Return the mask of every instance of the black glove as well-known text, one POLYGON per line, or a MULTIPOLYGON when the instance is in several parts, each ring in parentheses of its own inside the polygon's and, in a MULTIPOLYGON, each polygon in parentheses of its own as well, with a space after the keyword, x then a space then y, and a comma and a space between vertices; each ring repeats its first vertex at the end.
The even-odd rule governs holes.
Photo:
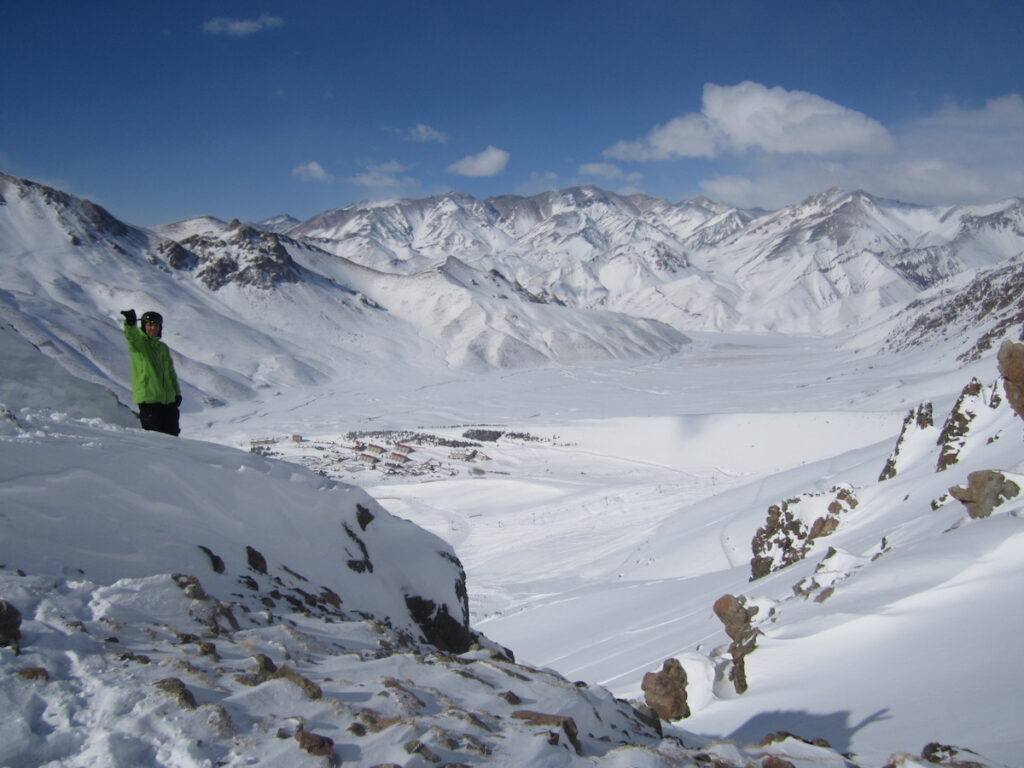
POLYGON ((175 402, 175 406, 178 407, 180 406, 182 402, 182 398, 180 394, 178 395, 177 395, 174 402, 175 402))
POLYGON ((137 323, 137 318, 136 313, 134 309, 121 311, 121 313, 125 319, 125 324, 128 326, 135 326, 137 323))

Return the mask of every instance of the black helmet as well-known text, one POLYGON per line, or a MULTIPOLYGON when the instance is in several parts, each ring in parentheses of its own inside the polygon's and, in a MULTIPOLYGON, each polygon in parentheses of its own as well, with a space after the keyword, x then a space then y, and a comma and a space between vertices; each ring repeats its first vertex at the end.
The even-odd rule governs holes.
POLYGON ((141 317, 140 325, 145 326, 146 323, 153 323, 159 325, 161 328, 161 332, 158 336, 162 335, 163 318, 157 311, 146 311, 141 317))

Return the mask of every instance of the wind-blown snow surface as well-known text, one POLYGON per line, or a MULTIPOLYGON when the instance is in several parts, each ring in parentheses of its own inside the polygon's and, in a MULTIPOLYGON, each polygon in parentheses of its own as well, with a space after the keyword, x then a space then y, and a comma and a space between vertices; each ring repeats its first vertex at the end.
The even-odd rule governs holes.
MULTIPOLYGON (((407 428, 461 436, 472 412, 535 439, 503 439, 483 447, 491 461, 457 467, 455 476, 423 478, 352 472, 385 507, 450 540, 466 568, 474 624, 529 665, 539 664, 629 698, 638 695, 641 676, 674 655, 688 669, 692 716, 676 731, 691 747, 724 736, 746 745, 780 729, 828 741, 862 765, 881 766, 894 751, 916 752, 933 740, 974 749, 993 765, 1016 765, 1024 749, 1013 724, 1021 671, 1012 660, 1023 620, 1014 584, 1021 578, 1021 502, 1013 499, 988 519, 968 521, 958 501, 930 505, 975 468, 1022 470, 1024 425, 1004 405, 981 414, 955 466, 939 474, 921 440, 894 479, 876 482, 907 410, 925 396, 935 401, 938 423, 969 375, 996 378, 991 358, 951 373, 948 362, 909 354, 882 371, 874 360, 804 340, 700 337, 690 355, 646 366, 589 366, 455 380, 428 388, 394 379, 370 393, 278 396, 267 403, 216 409, 226 422, 185 418, 186 432, 235 442, 302 429, 307 442, 275 445, 286 454, 359 427, 407 428), (749 583, 750 539, 771 503, 847 483, 860 502, 802 563, 749 583), (726 592, 745 595, 760 608, 758 647, 747 660, 750 691, 738 697, 721 677, 724 632, 710 605, 726 592), (817 586, 798 598, 792 587, 814 576, 817 586)), ((16 411, 3 436, 3 595, 24 609, 24 656, 0 651, 8 668, 45 667, 51 683, 6 675, 0 688, 17 717, 4 719, 7 765, 61 764, 72 756, 106 765, 193 765, 304 760, 290 736, 300 715, 307 729, 334 737, 338 755, 351 764, 410 763, 404 744, 418 738, 442 749, 403 707, 420 707, 397 688, 414 693, 443 732, 454 733, 452 708, 503 717, 493 696, 514 682, 487 653, 469 654, 471 669, 414 663, 399 639, 357 621, 325 626, 279 606, 272 624, 254 603, 234 639, 211 637, 168 574, 198 570, 209 593, 220 588, 200 542, 240 569, 244 544, 338 594, 350 569, 317 553, 325 520, 367 496, 296 468, 216 446, 16 411), (232 676, 252 671, 252 653, 264 653, 322 686, 323 699, 310 699, 292 682, 277 679, 248 690, 232 676), (409 720, 405 730, 360 738, 344 730, 367 706, 409 720), (183 680, 200 707, 183 713, 152 685, 171 676, 183 680), (190 635, 214 643, 222 659, 209 659, 190 635), (470 685, 458 670, 488 681, 470 685)), ((626 710, 597 688, 577 688, 531 666, 507 668, 529 679, 512 686, 531 709, 571 714, 597 735, 617 722, 642 732, 626 710)), ((463 735, 449 742, 449 759, 499 765, 572 764, 572 753, 540 749, 530 729, 505 727, 500 748, 485 756, 463 735)), ((610 765, 690 765, 694 759, 648 734, 646 744, 663 756, 584 742, 585 760, 610 765)), ((406 562, 387 534, 378 540, 383 563, 406 562)), ((378 617, 394 595, 366 603, 378 617)), ((463 729, 489 744, 485 729, 463 729)))
MULTIPOLYGON (((849 766, 837 752, 789 738, 764 746, 740 746, 669 728, 663 737, 630 706, 603 688, 510 660, 487 639, 456 656, 425 644, 407 597, 417 595, 459 617, 461 570, 445 543, 409 522, 393 517, 362 491, 283 462, 204 442, 179 439, 11 403, 0 415, 0 594, 5 602, 0 637, 0 764, 14 768, 63 765, 172 766, 380 765, 481 764, 500 766, 698 766, 716 758, 724 766, 744 766, 771 755, 786 755, 800 768, 849 766), (10 605, 23 619, 12 634, 10 605)), ((46 392, 49 358, 24 351, 17 371, 46 392)), ((72 402, 109 397, 82 382, 72 402)))

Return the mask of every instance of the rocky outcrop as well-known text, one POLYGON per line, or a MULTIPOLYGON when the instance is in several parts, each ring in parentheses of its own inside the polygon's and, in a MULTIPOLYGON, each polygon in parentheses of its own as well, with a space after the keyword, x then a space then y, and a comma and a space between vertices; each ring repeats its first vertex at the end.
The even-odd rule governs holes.
POLYGON ((241 224, 230 230, 231 235, 227 240, 209 235, 195 235, 180 241, 181 250, 165 254, 183 268, 193 268, 195 276, 211 290, 217 290, 230 283, 268 289, 280 284, 300 282, 299 267, 285 248, 280 237, 274 233, 262 232, 241 224))
POLYGON ((765 524, 758 529, 752 540, 751 581, 755 580, 804 559, 817 539, 831 534, 838 528, 841 514, 857 507, 859 503, 849 487, 837 486, 832 489, 834 497, 826 503, 827 496, 823 494, 809 494, 796 498, 785 500, 769 507, 765 524))
POLYGON ((914 436, 934 426, 933 415, 933 406, 931 402, 924 402, 909 411, 904 420, 897 442, 884 467, 878 478, 880 482, 890 479, 898 474, 898 466, 904 452, 914 436))
POLYGON ((993 510, 1008 500, 1017 497, 1021 491, 1019 485, 999 471, 984 470, 973 472, 969 475, 967 488, 956 486, 950 488, 949 493, 963 504, 972 520, 990 516, 993 510))
POLYGON ((1008 402, 1017 414, 1024 419, 1024 344, 1005 340, 998 351, 998 369, 1004 380, 1004 388, 1008 402))
POLYGON ((978 755, 970 750, 959 747, 932 742, 926 745, 919 756, 906 753, 894 753, 883 768, 916 768, 923 764, 941 766, 945 768, 988 768, 990 764, 982 761, 978 755), (971 757, 961 759, 964 754, 971 757))
MULTIPOLYGON (((962 288, 932 299, 918 300, 907 306, 904 315, 909 319, 893 329, 885 343, 886 348, 894 352, 930 344, 942 344, 959 343, 963 350, 958 356, 958 361, 969 362, 979 360, 992 346, 1024 323, 1024 264, 1016 262, 979 272, 969 284, 962 288)), ((947 245, 938 250, 946 252, 946 257, 952 254, 947 245)))
POLYGON ((451 616, 446 605, 438 606, 432 601, 416 595, 406 596, 405 601, 412 617, 419 626, 428 642, 443 651, 454 653, 462 653, 468 650, 475 641, 475 636, 466 623, 460 621, 451 616))
POLYGON ((642 688, 647 706, 654 710, 661 719, 671 721, 689 717, 690 711, 687 701, 687 674, 678 659, 670 658, 664 661, 660 672, 645 674, 642 681, 642 688))
POLYGON ((938 439, 940 451, 936 464, 936 472, 942 472, 958 462, 960 453, 963 448, 974 421, 982 408, 997 405, 985 397, 985 388, 977 378, 973 378, 962 391, 956 403, 945 422, 938 439))
POLYGON ((757 635, 761 633, 753 627, 752 620, 759 610, 756 606, 747 607, 745 597, 726 594, 718 599, 714 604, 713 609, 716 615, 724 623, 726 633, 732 642, 729 647, 732 665, 728 675, 737 693, 742 695, 748 688, 745 669, 745 659, 755 648, 757 635))
POLYGON ((531 725, 556 728, 551 733, 551 745, 558 745, 560 734, 564 734, 577 754, 582 754, 578 738, 578 728, 572 717, 544 713, 527 710, 517 710, 510 715, 514 719, 524 721, 531 725))

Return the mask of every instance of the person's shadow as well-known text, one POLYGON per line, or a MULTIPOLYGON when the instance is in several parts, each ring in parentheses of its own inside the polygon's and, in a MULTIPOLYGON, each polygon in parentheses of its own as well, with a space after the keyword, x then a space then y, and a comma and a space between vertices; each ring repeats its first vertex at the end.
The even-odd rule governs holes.
POLYGON ((849 724, 850 711, 841 711, 829 714, 814 714, 803 711, 784 711, 760 713, 749 720, 726 737, 740 745, 758 744, 766 735, 782 731, 790 733, 808 741, 819 738, 827 740, 833 749, 843 754, 850 753, 853 735, 871 723, 889 719, 887 707, 872 714, 855 724, 849 724))

